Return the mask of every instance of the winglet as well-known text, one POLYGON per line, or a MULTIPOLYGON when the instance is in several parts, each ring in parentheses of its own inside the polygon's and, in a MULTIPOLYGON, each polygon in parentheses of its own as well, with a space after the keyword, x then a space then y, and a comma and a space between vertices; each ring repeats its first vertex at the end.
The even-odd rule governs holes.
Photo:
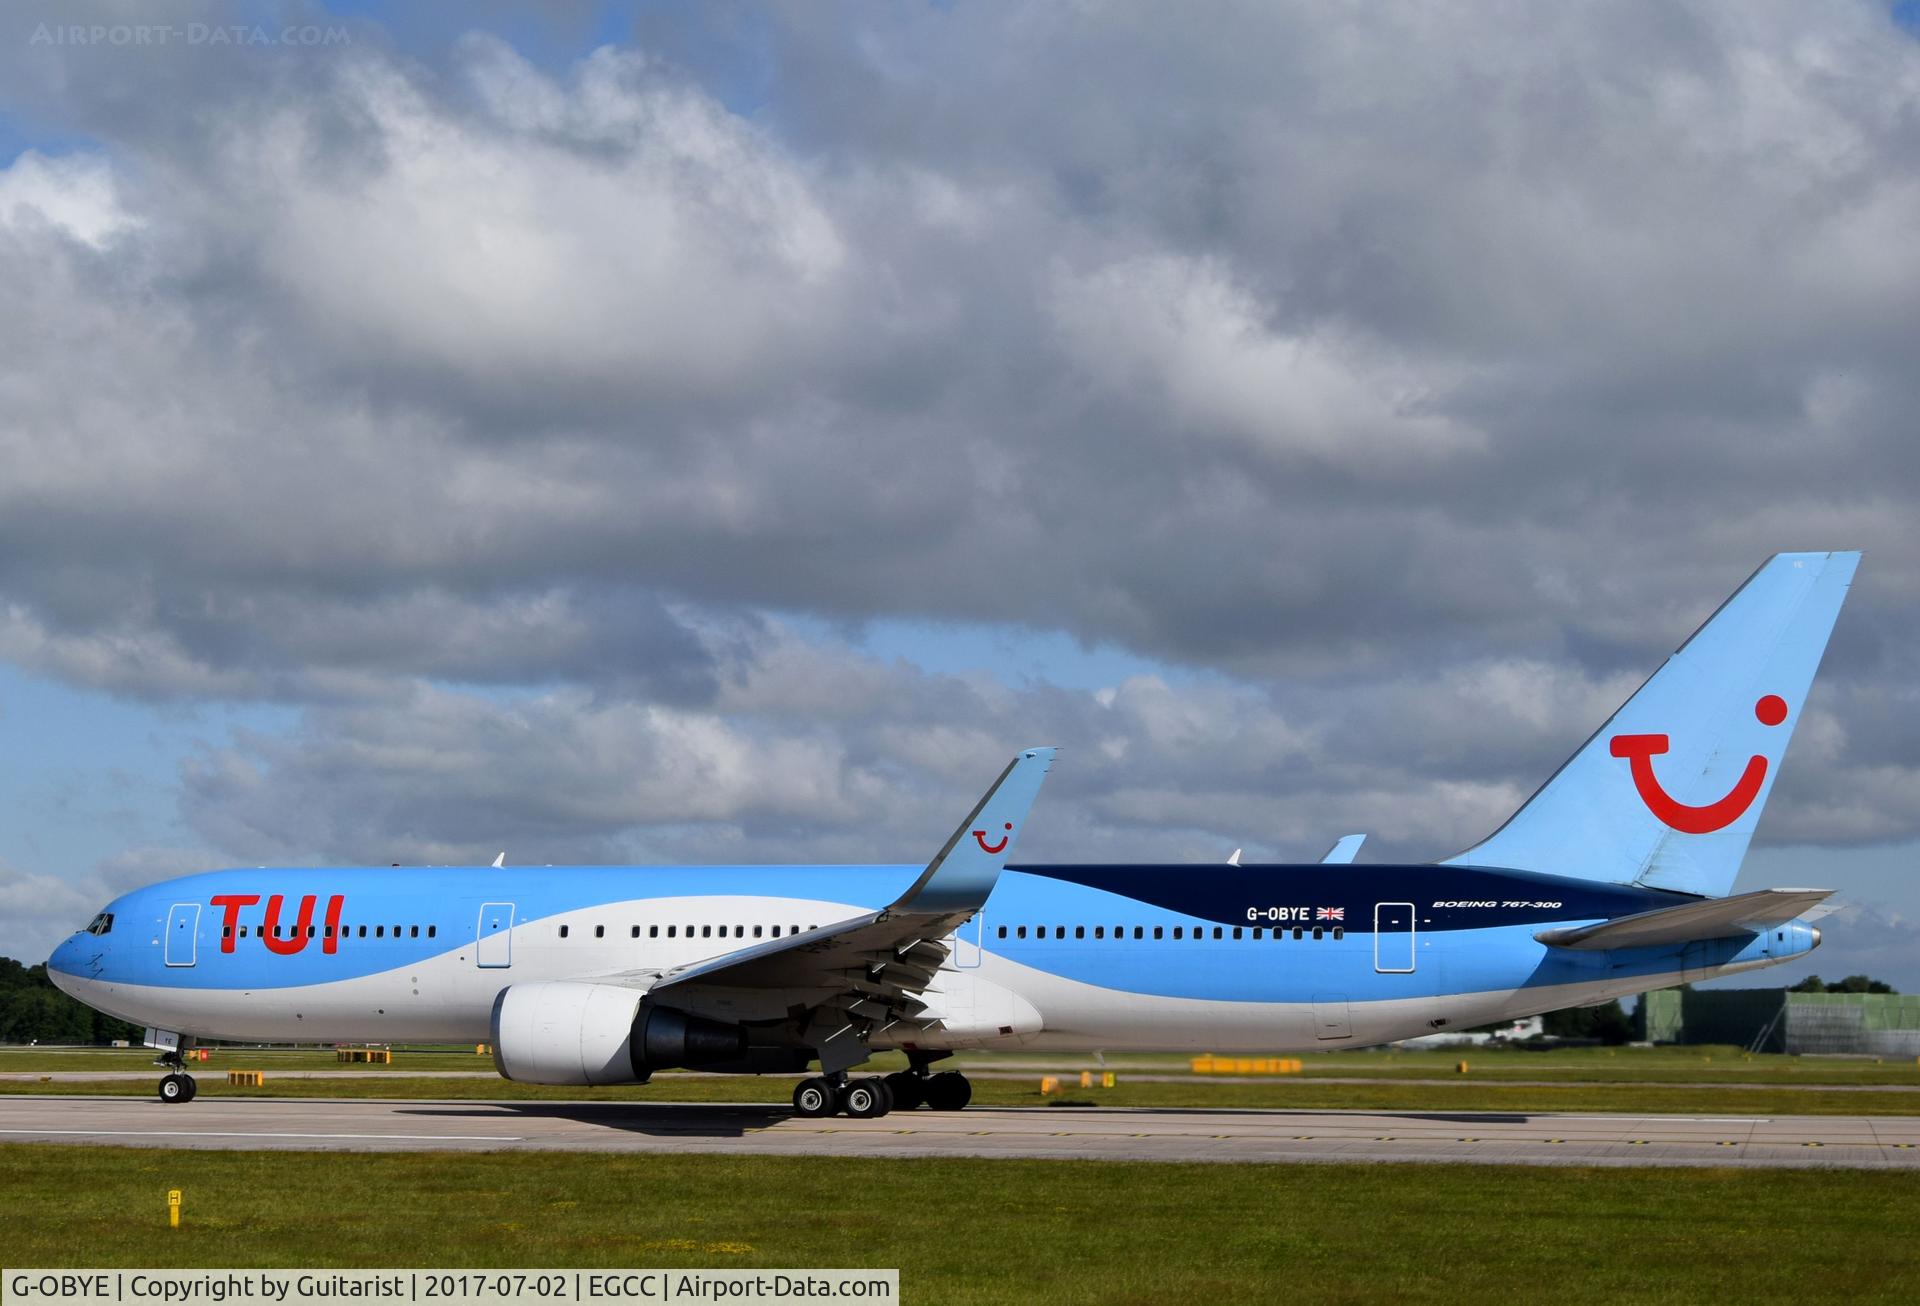
POLYGON ((1026 749, 1016 756, 911 887, 888 909, 921 913, 970 913, 979 909, 993 887, 1058 750, 1052 747, 1026 749))
POLYGON ((1358 851, 1366 838, 1365 834, 1349 834, 1340 837, 1321 859, 1321 864, 1348 864, 1354 861, 1358 851))

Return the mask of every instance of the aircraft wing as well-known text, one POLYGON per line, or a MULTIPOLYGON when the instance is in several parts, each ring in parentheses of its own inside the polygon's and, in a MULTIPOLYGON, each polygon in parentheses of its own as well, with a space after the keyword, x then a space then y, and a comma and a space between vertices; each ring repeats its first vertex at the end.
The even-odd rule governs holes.
POLYGON ((1050 747, 1029 749, 1018 754, 913 884, 893 903, 875 912, 661 972, 627 973, 615 981, 645 988, 649 1000, 714 1018, 741 1022, 800 1021, 800 1041, 815 1049, 827 1073, 867 1059, 866 1042, 878 1031, 931 1010, 926 997, 950 951, 944 940, 979 911, 996 882, 1057 750, 1050 747))
POLYGON ((1353 862, 1359 849, 1366 838, 1365 834, 1349 834, 1340 837, 1321 859, 1321 864, 1348 864, 1353 862))
POLYGON ((1688 942, 1753 933, 1794 920, 1824 902, 1835 890, 1771 889, 1727 897, 1702 900, 1623 917, 1593 925, 1543 931, 1534 936, 1541 944, 1578 950, 1639 947, 1688 942))

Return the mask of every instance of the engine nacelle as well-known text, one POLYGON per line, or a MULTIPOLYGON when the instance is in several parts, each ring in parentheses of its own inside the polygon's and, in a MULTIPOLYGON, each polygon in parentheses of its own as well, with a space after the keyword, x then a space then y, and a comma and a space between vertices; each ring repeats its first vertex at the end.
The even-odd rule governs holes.
POLYGON ((747 1035, 742 1027, 649 1005, 641 993, 621 986, 580 981, 545 981, 511 985, 498 995, 491 1015, 495 1066, 504 1077, 518 1082, 589 1085, 645 1082, 655 1070, 739 1061, 747 1055, 747 1035))

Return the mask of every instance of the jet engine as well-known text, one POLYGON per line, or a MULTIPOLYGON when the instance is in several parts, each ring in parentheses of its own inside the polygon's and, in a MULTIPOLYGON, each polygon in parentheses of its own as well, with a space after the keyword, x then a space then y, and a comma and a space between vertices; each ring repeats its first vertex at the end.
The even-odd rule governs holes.
POLYGON ((646 1082, 655 1070, 737 1063, 748 1059, 747 1032, 743 1027, 648 1004, 642 992, 616 985, 577 981, 544 981, 510 985, 494 1002, 491 1024, 495 1065, 502 1077, 519 1082, 590 1085, 646 1082))

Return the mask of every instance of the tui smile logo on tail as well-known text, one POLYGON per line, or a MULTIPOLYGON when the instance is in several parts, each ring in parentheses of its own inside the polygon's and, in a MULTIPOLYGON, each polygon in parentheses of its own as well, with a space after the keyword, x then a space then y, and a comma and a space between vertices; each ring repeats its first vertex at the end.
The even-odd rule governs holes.
MULTIPOLYGON (((1750 757, 1740 778, 1729 793, 1712 803, 1700 807, 1681 803, 1666 792, 1653 770, 1652 758, 1668 752, 1670 740, 1666 734, 1614 735, 1609 742, 1611 756, 1630 759, 1631 774, 1638 794, 1652 813, 1671 828, 1685 833, 1704 834, 1724 829, 1748 811, 1764 783, 1768 768, 1767 758, 1757 754, 1750 757)), ((1755 717, 1765 726, 1778 726, 1786 720, 1789 708, 1781 696, 1770 694, 1761 697, 1754 706, 1755 717)))
POLYGON ((996 855, 1004 851, 1008 845, 1008 840, 1013 827, 1012 823, 1005 823, 1004 828, 1009 834, 1001 837, 997 843, 988 844, 986 830, 975 830, 971 832, 977 843, 982 850, 990 855, 996 855))

